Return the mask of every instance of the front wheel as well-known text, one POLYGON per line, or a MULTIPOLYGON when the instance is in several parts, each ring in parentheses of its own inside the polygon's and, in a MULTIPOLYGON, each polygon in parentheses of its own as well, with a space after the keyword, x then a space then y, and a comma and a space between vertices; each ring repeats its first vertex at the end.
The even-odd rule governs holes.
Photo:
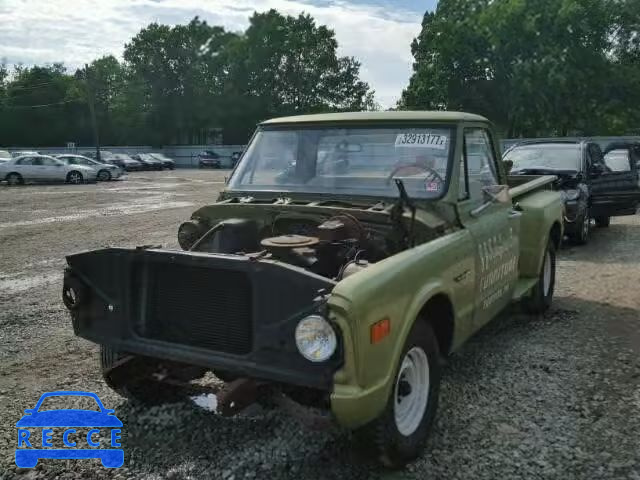
POLYGON ((23 178, 20 174, 16 173, 9 173, 11 174, 7 175, 6 180, 9 186, 15 186, 20 185, 24 183, 24 179, 23 178))
POLYGON ((589 239, 591 226, 591 222, 590 213, 588 209, 586 209, 576 230, 570 237, 573 242, 579 245, 583 245, 587 244, 589 239))
POLYGON ((603 216, 599 217, 595 217, 595 222, 596 226, 600 228, 604 228, 609 227, 610 223, 610 217, 606 216, 603 216))
POLYGON ((69 172, 66 179, 68 183, 73 184, 79 184, 83 183, 83 177, 81 173, 77 171, 73 171, 69 172))
POLYGON ((542 265, 539 275, 538 280, 529 297, 524 299, 522 303, 524 310, 532 314, 543 314, 551 305, 553 297, 555 284, 556 264, 556 254, 554 242, 549 238, 542 265))
POLYGON ((378 461, 388 468, 399 469, 420 455, 431 429, 436 414, 441 373, 440 368, 438 343, 431 326, 419 318, 414 325, 406 341, 400 363, 396 370, 394 384, 387 402, 385 409, 379 417, 356 433, 364 445, 378 461))

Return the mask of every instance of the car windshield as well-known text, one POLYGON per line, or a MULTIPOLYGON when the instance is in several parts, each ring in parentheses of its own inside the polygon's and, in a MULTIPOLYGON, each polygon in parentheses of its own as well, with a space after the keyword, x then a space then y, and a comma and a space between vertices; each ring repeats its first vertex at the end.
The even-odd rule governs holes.
POLYGON ((504 160, 513 162, 512 172, 520 170, 531 169, 557 170, 570 171, 578 171, 580 168, 580 145, 571 143, 563 144, 550 143, 548 144, 538 144, 517 146, 505 154, 504 160))
POLYGON ((133 160, 129 155, 125 154, 113 154, 110 158, 116 159, 118 160, 133 161, 133 160))
POLYGON ((402 179, 409 196, 420 198, 439 198, 446 189, 452 133, 452 128, 437 126, 413 126, 365 128, 354 127, 317 129, 309 128, 289 128, 261 129, 254 138, 230 180, 230 189, 237 191, 267 191, 395 197, 399 193, 393 182, 394 178, 402 179))

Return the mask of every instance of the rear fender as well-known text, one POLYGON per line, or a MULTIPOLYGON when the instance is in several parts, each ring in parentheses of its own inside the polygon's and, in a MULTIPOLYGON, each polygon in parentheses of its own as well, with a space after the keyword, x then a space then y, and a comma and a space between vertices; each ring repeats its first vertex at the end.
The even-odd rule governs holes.
POLYGON ((550 234, 555 225, 560 229, 559 237, 561 241, 563 233, 563 221, 564 207, 559 193, 552 191, 539 191, 518 200, 518 204, 522 211, 520 237, 519 273, 521 277, 535 278, 539 275, 550 234))

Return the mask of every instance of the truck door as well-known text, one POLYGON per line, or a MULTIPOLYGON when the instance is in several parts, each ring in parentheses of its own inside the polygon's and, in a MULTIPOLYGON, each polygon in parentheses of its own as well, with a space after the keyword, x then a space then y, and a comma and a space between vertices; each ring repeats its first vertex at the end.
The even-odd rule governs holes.
POLYGON ((592 215, 596 220, 607 219, 612 216, 634 215, 640 203, 640 184, 637 165, 633 153, 633 144, 618 144, 607 147, 605 156, 597 144, 588 144, 587 160, 591 163, 589 173, 591 188, 591 209, 592 215))
POLYGON ((497 163, 497 150, 489 131, 483 128, 465 128, 463 135, 463 168, 460 178, 465 180, 465 186, 461 185, 461 197, 459 205, 459 212, 465 228, 469 230, 475 245, 476 255, 476 286, 474 304, 474 327, 478 328, 489 321, 510 302, 518 272, 520 213, 513 211, 513 206, 508 194, 508 188, 497 163))

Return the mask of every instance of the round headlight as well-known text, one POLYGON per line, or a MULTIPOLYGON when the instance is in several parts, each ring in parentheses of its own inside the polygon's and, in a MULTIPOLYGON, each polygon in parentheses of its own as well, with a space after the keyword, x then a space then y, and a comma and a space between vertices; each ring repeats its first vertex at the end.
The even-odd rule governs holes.
POLYGON ((314 362, 320 362, 325 361, 331 357, 335 351, 337 346, 337 340, 335 332, 327 320, 318 315, 311 315, 301 320, 298 324, 295 331, 295 338, 297 347, 300 353, 308 360, 314 362))

